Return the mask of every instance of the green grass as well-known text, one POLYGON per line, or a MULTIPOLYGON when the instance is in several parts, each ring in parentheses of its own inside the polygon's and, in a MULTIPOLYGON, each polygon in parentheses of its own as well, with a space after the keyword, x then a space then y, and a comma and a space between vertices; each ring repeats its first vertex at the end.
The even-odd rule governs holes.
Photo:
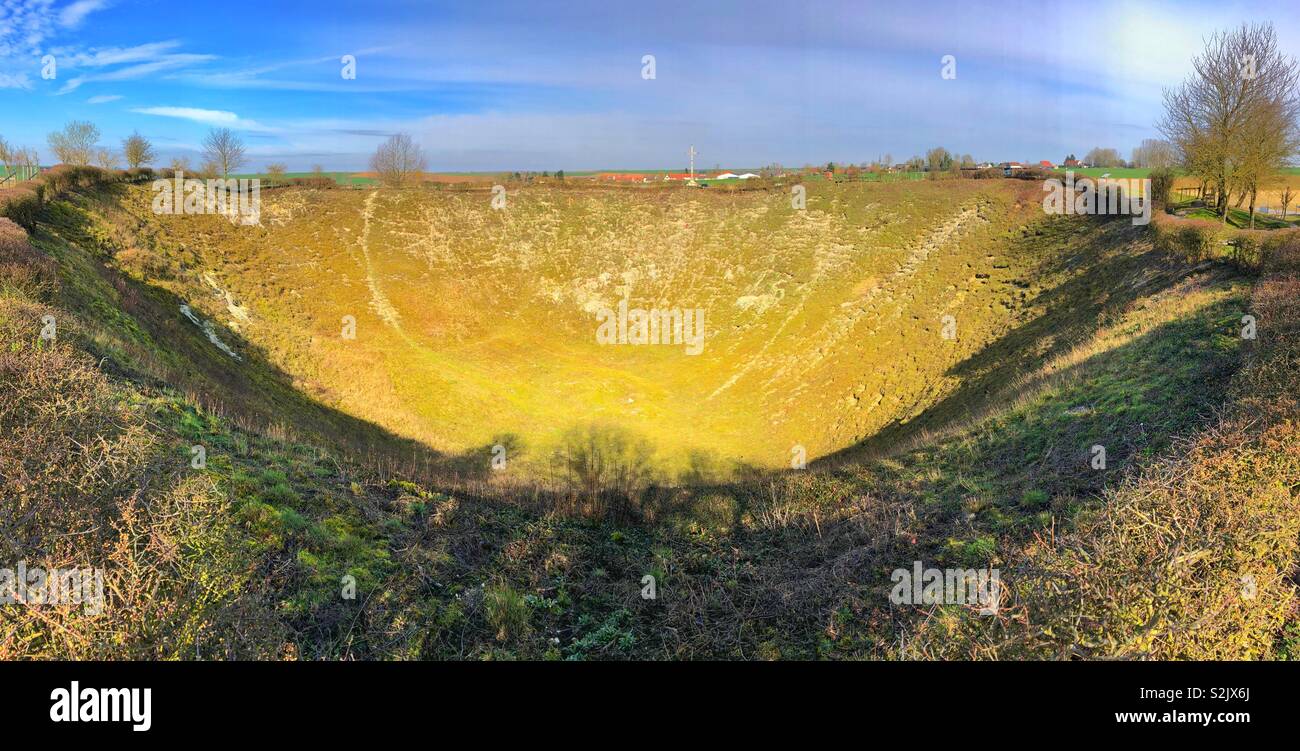
POLYGON ((1084 168, 1074 167, 1070 168, 1064 167, 1058 167, 1053 171, 1063 175, 1067 172, 1071 172, 1078 176, 1083 176, 1095 178, 1104 175, 1108 175, 1113 178, 1146 178, 1149 174, 1150 170, 1146 168, 1124 168, 1114 167, 1110 168, 1094 167, 1084 168))
MULTIPOLYGON (((1254 217, 1254 229, 1281 229, 1295 227, 1300 221, 1300 216, 1289 215, 1285 221, 1280 218, 1282 217, 1256 213, 1254 217)), ((1229 208, 1228 215, 1228 225, 1238 228, 1247 229, 1251 227, 1251 216, 1248 210, 1242 209, 1229 208)), ((1222 215, 1209 208, 1198 207, 1187 211, 1183 216, 1190 218, 1214 221, 1222 221, 1222 215)))
MULTIPOLYGON (((296 172, 294 173, 286 173, 281 177, 285 179, 323 177, 331 179, 341 186, 352 187, 373 185, 377 181, 373 178, 363 177, 355 173, 347 172, 323 172, 319 174, 312 172, 296 172)), ((274 178, 267 173, 247 173, 230 176, 237 179, 250 179, 257 178, 268 183, 275 183, 274 178)))

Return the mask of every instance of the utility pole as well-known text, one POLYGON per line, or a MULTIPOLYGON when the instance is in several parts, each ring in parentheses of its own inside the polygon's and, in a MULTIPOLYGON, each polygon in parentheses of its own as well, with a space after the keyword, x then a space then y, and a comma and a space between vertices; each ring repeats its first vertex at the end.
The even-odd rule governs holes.
POLYGON ((692 144, 689 149, 689 166, 690 178, 688 181, 687 185, 692 186, 696 186, 694 166, 695 151, 692 144))

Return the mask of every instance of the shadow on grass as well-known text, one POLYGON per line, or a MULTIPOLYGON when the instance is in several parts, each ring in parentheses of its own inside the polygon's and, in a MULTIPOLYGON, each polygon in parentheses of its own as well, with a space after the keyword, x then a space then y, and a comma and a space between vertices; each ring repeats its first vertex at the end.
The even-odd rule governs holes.
POLYGON ((1063 242, 1062 251, 1044 264, 1038 273, 1047 276, 1073 272, 1065 282, 1040 292, 1028 305, 1045 310, 1042 314, 1012 329, 950 369, 947 375, 961 379, 961 384, 951 393, 911 420, 895 420, 857 444, 817 459, 816 466, 837 467, 848 461, 887 455, 913 444, 920 436, 977 418, 1000 395, 1013 395, 1009 388, 1046 363, 1084 342, 1139 300, 1159 295, 1185 278, 1190 268, 1141 241, 1146 228, 1129 226, 1126 222, 1087 221, 1093 228, 1082 242, 1072 242, 1061 234, 1077 229, 1077 224, 1055 223, 1038 242, 1063 242))

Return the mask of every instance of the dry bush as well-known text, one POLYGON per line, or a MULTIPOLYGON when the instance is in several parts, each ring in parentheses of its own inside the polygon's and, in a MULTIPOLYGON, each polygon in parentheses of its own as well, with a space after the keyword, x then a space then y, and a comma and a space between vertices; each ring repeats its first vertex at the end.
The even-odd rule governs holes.
POLYGON ((1192 263, 1217 257, 1223 254, 1225 242, 1234 234, 1232 228, 1226 228, 1219 222, 1200 219, 1189 219, 1160 214, 1153 216, 1150 225, 1156 245, 1161 250, 1178 256, 1184 260, 1192 263))
POLYGON ((1290 271, 1295 272, 1300 270, 1300 231, 1272 231, 1261 246, 1261 266, 1263 270, 1271 272, 1290 271))
POLYGON ((8 219, 0 218, 0 291, 12 291, 24 296, 43 300, 59 288, 55 262, 29 245, 27 234, 22 228, 8 219))
POLYGON ((41 207, 43 185, 34 187, 24 186, 15 188, 0 190, 0 216, 8 219, 30 231, 34 230, 41 207))
POLYGON ((287 185, 291 186, 325 190, 338 188, 338 184, 334 179, 326 177, 296 177, 288 180, 287 185))
POLYGON ((38 178, 45 187, 44 200, 52 200, 58 196, 73 190, 83 190, 103 186, 121 179, 121 173, 89 165, 77 166, 63 164, 42 173, 38 178))
POLYGON ((0 300, 0 566, 13 570, 21 560, 31 567, 103 570, 105 606, 99 613, 84 604, 0 604, 0 659, 29 658, 91 659, 124 658, 264 657, 275 655, 284 637, 270 609, 258 603, 248 584, 249 570, 233 532, 225 500, 208 476, 191 471, 137 406, 130 406, 87 356, 62 343, 39 342, 35 333, 43 316, 56 316, 61 337, 79 327, 66 313, 8 296, 0 300))

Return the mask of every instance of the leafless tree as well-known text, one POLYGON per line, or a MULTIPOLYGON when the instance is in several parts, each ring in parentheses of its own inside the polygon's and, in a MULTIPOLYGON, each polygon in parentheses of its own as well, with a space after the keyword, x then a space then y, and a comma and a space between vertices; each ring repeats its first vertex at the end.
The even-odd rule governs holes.
POLYGON ((1122 166, 1123 161, 1118 150, 1113 148, 1108 148, 1096 147, 1089 151, 1084 158, 1084 163, 1094 167, 1098 167, 1113 168, 1122 166))
POLYGON ((282 182, 287 170, 286 164, 281 163, 274 163, 267 165, 266 170, 268 176, 273 184, 282 182))
POLYGON ((99 148, 96 150, 95 161, 96 165, 104 169, 113 170, 118 169, 120 165, 118 156, 113 150, 106 148, 99 148))
POLYGON ((24 168, 28 178, 33 176, 40 170, 40 159, 38 151, 33 147, 29 147, 15 150, 15 161, 24 168))
POLYGON ((3 136, 0 136, 0 166, 3 166, 4 172, 0 178, 8 178, 11 163, 16 162, 17 151, 7 141, 3 136))
POLYGON ((1296 131, 1300 100, 1297 90, 1300 72, 1295 60, 1280 53, 1272 25, 1246 25, 1211 36, 1202 54, 1193 59, 1193 74, 1177 88, 1164 91, 1166 112, 1158 127, 1175 148, 1184 167, 1215 186, 1216 208, 1227 222, 1232 193, 1252 194, 1295 153, 1300 144, 1296 131))
POLYGON ((96 144, 100 136, 100 130, 88 121, 71 121, 60 131, 50 133, 47 138, 50 147, 59 162, 70 165, 83 166, 89 165, 96 152, 96 144))
POLYGON ((1287 215, 1289 206, 1293 202, 1294 198, 1292 187, 1287 183, 1280 195, 1280 199, 1282 208, 1282 218, 1285 222, 1287 215))
POLYGON ((1139 146, 1134 148, 1132 152, 1131 163, 1133 167, 1153 169, 1168 169, 1176 166, 1178 159, 1176 151, 1169 142, 1159 139, 1144 139, 1139 146))
POLYGON ((203 142, 203 155, 205 162, 205 166, 210 165, 215 173, 225 178, 233 171, 237 170, 247 162, 244 142, 228 129, 211 129, 203 142))
POLYGON ((399 187, 423 171, 426 165, 426 160, 422 150, 409 134, 395 134, 382 143, 370 160, 371 167, 378 175, 382 183, 391 187, 399 187))

